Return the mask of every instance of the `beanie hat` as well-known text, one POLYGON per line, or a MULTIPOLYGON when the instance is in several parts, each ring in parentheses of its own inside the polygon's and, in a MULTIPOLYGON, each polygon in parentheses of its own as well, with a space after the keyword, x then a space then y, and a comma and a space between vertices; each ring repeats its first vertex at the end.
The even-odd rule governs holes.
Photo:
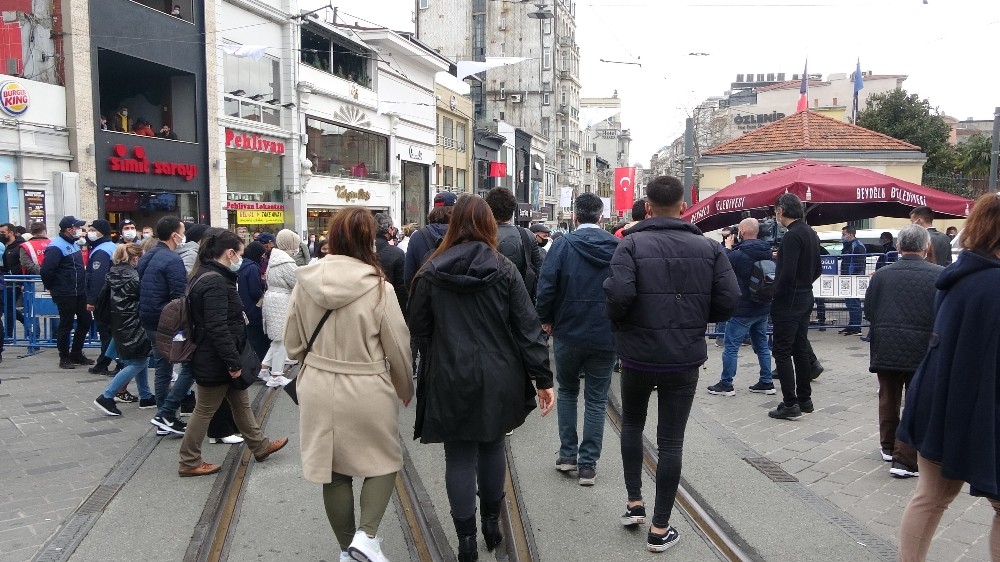
POLYGON ((109 221, 102 219, 96 219, 91 222, 91 227, 97 230, 104 236, 109 236, 111 231, 111 227, 109 221))
POLYGON ((204 224, 190 224, 186 223, 185 234, 186 239, 193 242, 200 243, 209 227, 204 224))
POLYGON ((298 234, 291 230, 283 229, 278 232, 276 239, 276 247, 291 254, 297 250, 301 242, 301 238, 298 234))

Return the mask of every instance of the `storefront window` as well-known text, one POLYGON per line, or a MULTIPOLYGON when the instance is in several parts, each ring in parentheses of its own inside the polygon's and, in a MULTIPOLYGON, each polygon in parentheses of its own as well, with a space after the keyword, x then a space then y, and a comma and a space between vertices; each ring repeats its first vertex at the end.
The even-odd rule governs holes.
POLYGON ((227 208, 229 226, 246 238, 256 232, 276 232, 284 228, 285 220, 281 176, 281 156, 242 150, 227 150, 226 157, 227 208))
POLYGON ((301 62, 323 71, 356 83, 367 88, 371 88, 371 80, 369 54, 363 47, 338 37, 332 38, 320 32, 301 29, 301 62))
POLYGON ((403 200, 402 219, 399 224, 417 223, 422 226, 426 223, 427 206, 429 167, 404 160, 402 168, 403 174, 402 181, 403 200))
POLYGON ((308 157, 313 165, 313 174, 347 177, 380 181, 388 181, 388 137, 356 129, 349 128, 307 117, 306 128, 308 138, 307 151, 308 157))
MULTIPOLYGON (((307 211, 307 229, 309 235, 316 235, 318 239, 324 239, 329 230, 330 222, 339 211, 336 209, 318 208, 309 208, 307 211)), ((388 209, 371 209, 370 211, 373 215, 377 213, 388 213, 388 209)))
POLYGON ((105 188, 104 195, 104 203, 105 219, 111 223, 112 228, 117 231, 123 219, 131 219, 139 229, 147 226, 154 227, 159 219, 165 216, 179 216, 183 221, 197 222, 198 210, 198 197, 196 193, 187 192, 179 193, 124 190, 105 188))

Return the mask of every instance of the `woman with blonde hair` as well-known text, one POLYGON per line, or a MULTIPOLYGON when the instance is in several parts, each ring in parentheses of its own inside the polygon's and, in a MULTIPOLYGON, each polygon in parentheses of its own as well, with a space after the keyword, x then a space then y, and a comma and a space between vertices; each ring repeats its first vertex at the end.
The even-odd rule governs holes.
POLYGON ((107 275, 106 281, 108 302, 101 310, 106 310, 109 316, 107 320, 112 329, 113 349, 105 353, 117 356, 118 361, 125 365, 111 381, 103 393, 95 399, 94 404, 108 416, 120 416, 121 412, 117 407, 114 400, 116 391, 125 387, 134 377, 140 397, 139 409, 155 408, 156 400, 148 385, 147 370, 147 359, 151 349, 151 344, 139 319, 139 277, 135 267, 143 251, 139 245, 129 243, 118 245, 112 257, 112 266, 107 275))
POLYGON ((426 364, 422 363, 417 392, 418 402, 414 437, 425 443, 443 443, 445 458, 445 481, 453 520, 459 540, 458 562, 475 562, 478 558, 475 513, 478 494, 484 543, 491 552, 502 540, 498 523, 506 469, 504 447, 505 434, 522 425, 537 401, 544 417, 553 407, 552 374, 549 365, 548 349, 539 319, 515 264, 497 251, 497 223, 489 206, 480 196, 464 195, 457 200, 443 241, 414 277, 409 304, 409 324, 413 336, 427 341, 426 364))
POLYGON ((407 405, 413 394, 409 333, 393 288, 382 273, 374 247, 377 224, 368 209, 352 207, 339 211, 331 221, 327 238, 329 256, 297 270, 298 282, 292 292, 285 335, 289 356, 304 363, 295 383, 300 403, 301 451, 304 475, 308 481, 323 484, 323 497, 327 516, 342 550, 341 560, 385 561, 376 533, 395 486, 396 473, 403 467, 398 427, 398 400, 407 405), (360 525, 355 524, 352 478, 364 477, 360 498, 360 525))
POLYGON ((300 249, 301 236, 290 230, 282 229, 276 236, 275 247, 271 250, 266 272, 266 290, 263 299, 263 321, 265 333, 271 341, 269 349, 263 358, 260 377, 270 387, 284 386, 290 380, 283 376, 287 357, 284 341, 284 331, 290 295, 296 284, 296 270, 298 266, 294 260, 300 249))
POLYGON ((929 347, 910 384, 901 421, 897 431, 899 439, 913 446, 918 453, 919 476, 915 492, 903 514, 900 532, 899 560, 906 562, 925 560, 944 511, 968 482, 972 496, 987 498, 994 511, 989 539, 990 558, 1000 561, 1000 394, 1000 302, 995 296, 1000 283, 1000 194, 990 193, 978 198, 962 233, 960 244, 964 248, 957 260, 945 269, 936 282, 935 319, 929 347))

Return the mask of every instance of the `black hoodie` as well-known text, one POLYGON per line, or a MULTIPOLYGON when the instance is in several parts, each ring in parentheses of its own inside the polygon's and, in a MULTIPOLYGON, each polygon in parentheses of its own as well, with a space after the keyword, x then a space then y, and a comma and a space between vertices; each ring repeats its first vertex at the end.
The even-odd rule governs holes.
POLYGON ((412 337, 427 339, 426 370, 422 366, 417 392, 417 418, 414 435, 426 443, 458 440, 491 441, 522 424, 528 412, 534 408, 534 392, 529 376, 537 388, 552 388, 552 376, 540 323, 515 266, 491 247, 480 242, 458 244, 431 260, 414 280, 409 309, 409 323, 412 337))

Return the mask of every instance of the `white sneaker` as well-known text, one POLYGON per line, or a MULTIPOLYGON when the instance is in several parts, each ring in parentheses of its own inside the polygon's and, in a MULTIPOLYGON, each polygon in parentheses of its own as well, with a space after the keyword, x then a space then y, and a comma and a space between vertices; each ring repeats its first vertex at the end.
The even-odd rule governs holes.
POLYGON ((354 562, 354 559, 346 552, 341 552, 340 558, 340 562, 354 562))
POLYGON ((242 436, 235 434, 220 438, 209 438, 210 444, 236 444, 243 443, 244 439, 242 436))
POLYGON ((381 540, 379 537, 371 538, 362 530, 358 530, 348 550, 350 556, 349 560, 354 560, 360 562, 388 562, 388 560, 382 553, 380 548, 381 540))
POLYGON ((277 375, 271 375, 267 381, 266 384, 267 387, 282 387, 288 384, 291 380, 279 374, 277 375))
POLYGON ((258 378, 263 381, 266 382, 268 381, 271 375, 270 370, 267 368, 262 368, 258 374, 258 378))

